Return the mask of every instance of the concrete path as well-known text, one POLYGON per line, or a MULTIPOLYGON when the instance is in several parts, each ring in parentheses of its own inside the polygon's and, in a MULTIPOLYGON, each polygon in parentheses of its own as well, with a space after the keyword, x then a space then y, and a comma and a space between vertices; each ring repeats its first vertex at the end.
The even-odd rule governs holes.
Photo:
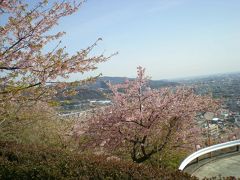
POLYGON ((217 159, 206 164, 194 171, 193 175, 201 179, 202 179, 205 177, 217 177, 221 174, 222 177, 230 176, 234 176, 240 178, 240 154, 237 154, 237 155, 225 157, 223 158, 217 159))

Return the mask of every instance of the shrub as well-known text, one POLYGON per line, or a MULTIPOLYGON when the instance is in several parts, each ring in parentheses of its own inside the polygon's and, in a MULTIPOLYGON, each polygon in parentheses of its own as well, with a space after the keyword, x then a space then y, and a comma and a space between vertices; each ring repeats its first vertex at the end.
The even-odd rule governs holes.
POLYGON ((110 159, 105 156, 90 155, 75 153, 56 148, 47 148, 42 146, 32 145, 23 145, 12 142, 0 142, 0 179, 71 179, 197 179, 185 173, 174 171, 162 168, 157 168, 142 164, 135 164, 131 162, 118 160, 110 159))

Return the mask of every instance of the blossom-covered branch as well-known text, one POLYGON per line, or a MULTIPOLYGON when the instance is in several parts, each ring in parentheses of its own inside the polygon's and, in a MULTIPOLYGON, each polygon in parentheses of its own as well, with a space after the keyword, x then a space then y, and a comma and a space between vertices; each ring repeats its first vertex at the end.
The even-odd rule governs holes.
POLYGON ((68 84, 58 81, 68 78, 71 73, 83 73, 95 70, 98 64, 109 59, 112 55, 106 57, 102 54, 95 56, 89 56, 90 52, 96 47, 101 38, 98 39, 88 47, 80 50, 71 55, 66 52, 66 47, 62 47, 61 38, 66 32, 51 33, 51 30, 57 25, 59 20, 74 13, 79 9, 83 2, 80 0, 71 0, 67 1, 63 0, 59 1, 49 1, 45 0, 35 1, 30 3, 24 0, 0 0, 0 20, 1 18, 0 30, 0 102, 10 102, 10 100, 33 99, 41 94, 41 91, 48 91, 45 95, 52 98, 59 86, 62 88, 68 84), (57 44, 51 49, 45 48, 50 42, 52 47, 52 45, 57 44), (56 82, 50 86, 48 82, 56 82))

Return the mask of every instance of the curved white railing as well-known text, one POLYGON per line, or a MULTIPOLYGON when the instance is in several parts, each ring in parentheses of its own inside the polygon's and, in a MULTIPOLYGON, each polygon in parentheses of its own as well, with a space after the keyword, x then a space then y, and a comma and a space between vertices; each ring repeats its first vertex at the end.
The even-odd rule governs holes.
POLYGON ((230 141, 228 142, 215 145, 204 148, 199 150, 195 152, 189 156, 183 161, 179 167, 179 171, 180 169, 181 171, 191 162, 201 156, 215 151, 227 148, 236 146, 240 146, 240 139, 238 140, 230 141))

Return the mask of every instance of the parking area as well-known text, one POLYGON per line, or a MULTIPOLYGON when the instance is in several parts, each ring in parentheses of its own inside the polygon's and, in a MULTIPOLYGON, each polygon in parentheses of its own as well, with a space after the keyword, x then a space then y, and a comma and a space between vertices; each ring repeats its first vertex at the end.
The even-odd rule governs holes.
POLYGON ((193 172, 195 173, 191 174, 201 179, 205 177, 218 177, 220 174, 222 177, 231 176, 240 177, 240 154, 237 154, 233 156, 228 156, 223 158, 217 159, 206 164, 202 166, 193 172))

